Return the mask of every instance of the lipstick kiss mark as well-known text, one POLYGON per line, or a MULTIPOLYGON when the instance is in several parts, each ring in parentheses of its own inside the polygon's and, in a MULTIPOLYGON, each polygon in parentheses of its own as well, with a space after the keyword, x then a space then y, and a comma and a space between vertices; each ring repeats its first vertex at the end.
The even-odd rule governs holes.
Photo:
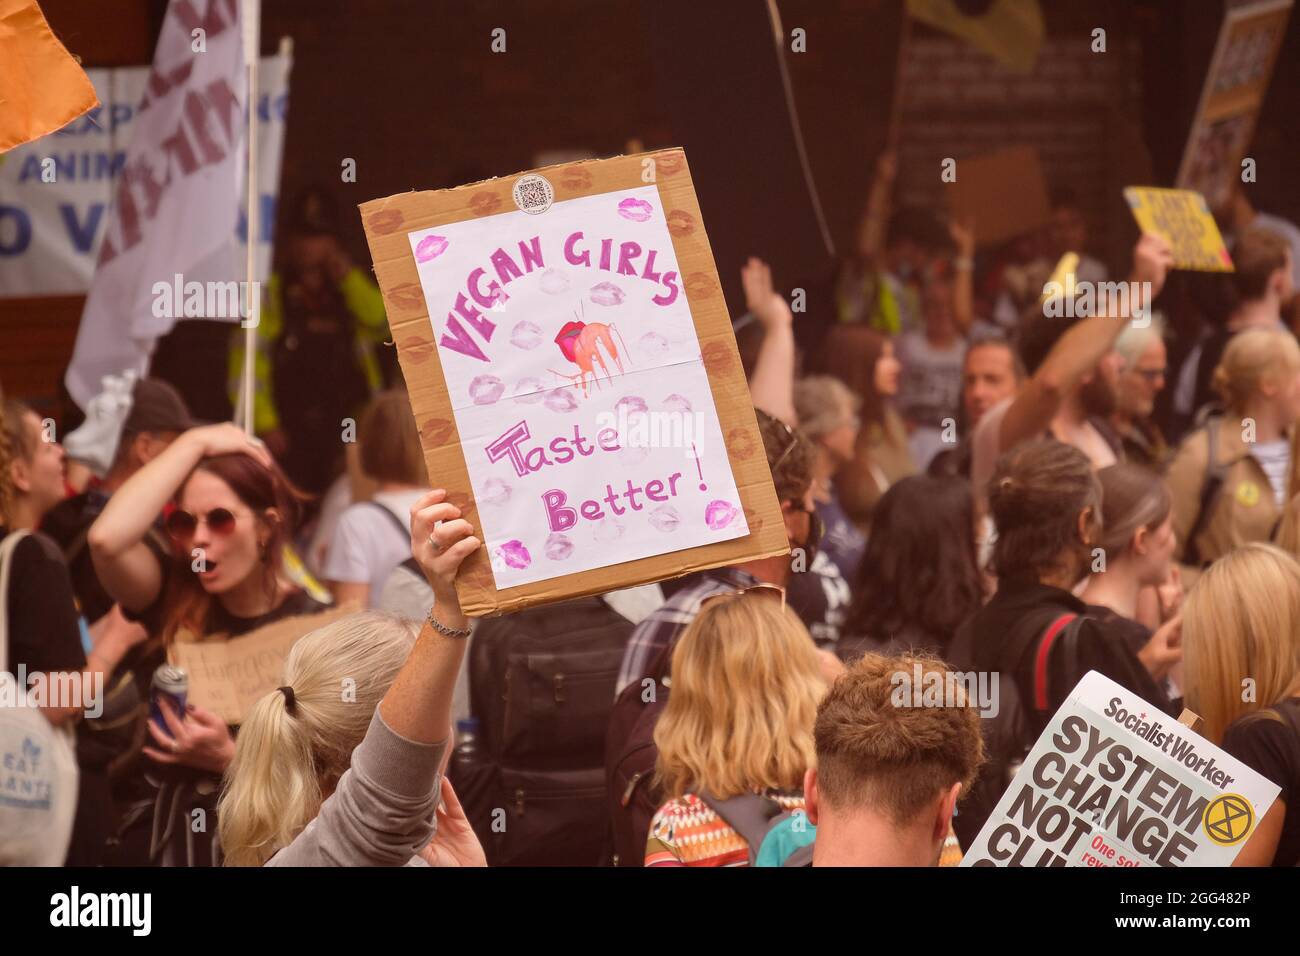
POLYGON ((695 220, 693 216, 684 210, 672 210, 666 217, 667 229, 673 237, 684 237, 693 233, 695 229, 695 220))
POLYGON ((651 218, 653 211, 651 204, 645 201, 634 198, 626 198, 618 203, 618 214, 625 219, 636 222, 645 222, 651 218))
POLYGON ((432 340, 416 334, 401 339, 398 344, 408 360, 417 365, 423 364, 433 355, 434 347, 432 340))
POLYGON ((502 204, 502 200, 495 192, 485 190, 474 193, 470 198, 469 204, 472 211, 480 217, 496 211, 502 204))
POLYGON ((696 272, 686 277, 685 286, 688 296, 695 300, 712 297, 718 293, 718 287, 715 281, 708 274, 696 272))
POLYGON ((430 235, 421 240, 417 245, 415 252, 416 260, 420 263, 427 262, 441 255, 447 248, 449 244, 445 237, 437 235, 430 235))
POLYGON ((577 190, 590 188, 593 180, 589 171, 582 167, 571 167, 565 171, 559 180, 560 184, 569 189, 577 190))
POLYGON ((388 291, 388 300, 400 311, 404 313, 419 311, 424 304, 424 299, 420 286, 415 283, 402 283, 392 287, 388 291))
POLYGON ((368 231, 380 235, 392 233, 402 225, 404 218, 399 209, 385 209, 371 214, 366 220, 366 227, 368 231))
POLYGON ((435 446, 440 446, 448 444, 453 440, 454 432, 452 423, 448 420, 440 418, 434 418, 426 421, 420 428, 420 435, 426 442, 435 446))
POLYGON ((729 350, 721 342, 713 341, 704 345, 701 352, 702 361, 707 371, 714 375, 723 375, 729 373, 732 368, 732 358, 729 350))
POLYGON ((654 155, 656 175, 673 176, 681 172, 685 167, 685 160, 683 154, 679 152, 667 152, 654 155))
POLYGON ((749 431, 743 428, 738 427, 730 430, 726 438, 726 445, 730 456, 739 460, 748 460, 753 456, 755 449, 755 444, 749 431))

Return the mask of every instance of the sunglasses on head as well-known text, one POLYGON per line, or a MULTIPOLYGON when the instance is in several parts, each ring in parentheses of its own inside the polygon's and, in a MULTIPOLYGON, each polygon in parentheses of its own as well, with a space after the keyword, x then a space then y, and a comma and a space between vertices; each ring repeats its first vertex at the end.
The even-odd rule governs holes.
POLYGON ((212 534, 224 537, 232 533, 236 525, 236 515, 226 508, 215 508, 203 515, 198 515, 179 509, 172 511, 165 519, 164 526, 169 536, 174 542, 182 544, 188 543, 194 536, 201 521, 205 522, 212 534))
POLYGON ((746 595, 767 599, 776 602, 778 601, 783 612, 786 605, 786 590, 778 585, 769 583, 759 583, 750 586, 720 593, 707 597, 700 602, 700 611, 711 602, 726 598, 733 598, 746 595))

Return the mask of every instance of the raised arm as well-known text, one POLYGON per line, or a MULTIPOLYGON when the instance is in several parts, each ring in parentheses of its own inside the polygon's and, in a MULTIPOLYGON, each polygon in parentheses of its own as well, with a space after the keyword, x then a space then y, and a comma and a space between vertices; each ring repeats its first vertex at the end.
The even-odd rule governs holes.
POLYGON ((1172 261, 1169 245, 1157 235, 1143 234, 1135 246, 1132 272, 1128 280, 1131 295, 1120 297, 1120 302, 1109 302, 1107 312, 1079 320, 1058 340, 1040 367, 1023 387, 1002 420, 999 447, 1001 452, 1046 430, 1059 409, 1062 401, 1114 346, 1126 323, 1142 311, 1149 310, 1151 301, 1159 294, 1172 261))
MULTIPOLYGON (((451 706, 455 682, 465 650, 465 639, 447 636, 426 622, 410 656, 382 701, 378 710, 389 729, 410 740, 422 743, 435 743, 446 740, 451 731, 451 706)), ((446 629, 461 630, 469 626, 459 602, 453 580, 462 561, 479 548, 480 543, 469 523, 460 516, 460 510, 446 500, 446 492, 440 489, 425 494, 411 509, 412 552, 434 591, 434 606, 429 615, 446 629)))
POLYGON ((949 226, 949 232, 956 246, 956 257, 954 263, 953 302, 953 316, 959 335, 968 336, 974 319, 974 300, 973 285, 975 244, 974 220, 968 220, 963 222, 952 221, 949 226))
MULTIPOLYGON (((448 635, 427 622, 402 668, 379 705, 365 737, 352 756, 351 765, 312 823, 270 862, 274 865, 401 865, 426 847, 434 831, 434 815, 440 792, 438 777, 451 731, 451 706, 455 682, 465 652, 465 637, 448 635)), ((468 622, 461 611, 453 581, 460 563, 480 546, 470 527, 440 489, 423 496, 411 510, 412 552, 434 590, 435 602, 429 616, 446 630, 467 632, 468 622)))
POLYGON ((797 415, 794 407, 793 392, 796 352, 793 330, 793 315, 783 297, 774 289, 770 267, 761 260, 751 257, 742 269, 742 277, 748 309, 755 315, 764 332, 754 369, 749 384, 753 405, 793 427, 797 425, 797 415))
POLYGON ((891 196, 896 173, 897 163, 895 155, 892 151, 885 151, 878 159, 875 173, 859 226, 857 248, 858 257, 865 263, 876 264, 884 249, 886 232, 891 209, 891 196))
POLYGON ((159 455, 129 479, 109 500, 105 509, 89 530, 87 540, 97 575, 110 595, 130 611, 142 611, 156 600, 162 585, 162 572, 155 557, 143 540, 151 525, 191 472, 204 457, 235 452, 247 453, 268 464, 270 459, 264 447, 249 440, 242 430, 231 423, 192 429, 179 437, 159 455))

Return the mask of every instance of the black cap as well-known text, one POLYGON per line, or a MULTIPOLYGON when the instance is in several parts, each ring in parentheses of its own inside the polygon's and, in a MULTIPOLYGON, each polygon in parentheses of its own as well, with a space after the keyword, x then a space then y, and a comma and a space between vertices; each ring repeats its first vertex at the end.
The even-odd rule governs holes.
POLYGON ((124 432, 134 434, 144 432, 184 432, 197 424, 191 417, 184 400, 173 386, 159 379, 142 378, 134 386, 132 407, 123 428, 124 432))

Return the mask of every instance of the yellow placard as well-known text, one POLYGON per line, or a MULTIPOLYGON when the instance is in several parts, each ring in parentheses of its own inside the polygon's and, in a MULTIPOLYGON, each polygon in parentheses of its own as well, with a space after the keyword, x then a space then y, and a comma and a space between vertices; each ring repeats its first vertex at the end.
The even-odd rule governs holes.
POLYGON ((1080 259, 1078 254, 1071 252, 1067 252, 1059 260, 1051 276, 1045 284, 1040 302, 1045 302, 1049 299, 1062 296, 1066 299, 1073 299, 1076 293, 1077 270, 1080 259))
POLYGON ((1201 195, 1195 191, 1140 187, 1128 187, 1123 192, 1141 231, 1162 236, 1172 247, 1174 268, 1199 271, 1224 272, 1236 271, 1215 221, 1201 195))

